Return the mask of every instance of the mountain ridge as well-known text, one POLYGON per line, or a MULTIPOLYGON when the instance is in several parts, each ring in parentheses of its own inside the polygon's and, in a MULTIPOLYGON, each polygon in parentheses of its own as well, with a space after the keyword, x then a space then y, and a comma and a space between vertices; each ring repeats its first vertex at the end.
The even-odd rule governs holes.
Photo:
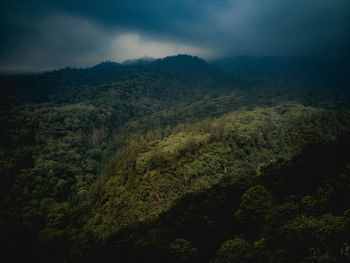
POLYGON ((0 79, 13 78, 30 78, 44 75, 70 78, 72 82, 76 78, 85 79, 85 81, 92 81, 117 80, 128 75, 141 70, 159 70, 171 72, 179 75, 190 77, 209 77, 217 80, 228 74, 232 74, 246 78, 253 78, 284 82, 293 85, 301 85, 314 88, 323 88, 337 92, 345 92, 350 93, 349 87, 350 85, 350 66, 348 61, 333 61, 323 60, 307 57, 294 58, 282 57, 268 57, 238 56, 207 60, 198 57, 185 54, 180 54, 157 59, 147 57, 143 57, 136 59, 126 60, 122 63, 119 63, 107 60, 90 67, 80 68, 76 68, 68 67, 56 70, 31 74, 1 74, 0 79))

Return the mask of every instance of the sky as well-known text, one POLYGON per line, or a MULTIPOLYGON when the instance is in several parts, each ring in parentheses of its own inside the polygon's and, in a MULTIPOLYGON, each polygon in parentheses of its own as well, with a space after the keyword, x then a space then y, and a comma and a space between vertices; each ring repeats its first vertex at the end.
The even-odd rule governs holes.
POLYGON ((196 0, 142 0, 115 1, 107 0, 74 0, 68 1, 50 0, 12 0, 8 1, 0 0, 0 71, 38 71, 56 69, 64 67, 87 67, 108 60, 119 62, 146 56, 156 58, 179 54, 188 54, 198 56, 208 60, 226 57, 246 55, 254 56, 313 57, 327 59, 348 60, 350 56, 350 0, 196 0))

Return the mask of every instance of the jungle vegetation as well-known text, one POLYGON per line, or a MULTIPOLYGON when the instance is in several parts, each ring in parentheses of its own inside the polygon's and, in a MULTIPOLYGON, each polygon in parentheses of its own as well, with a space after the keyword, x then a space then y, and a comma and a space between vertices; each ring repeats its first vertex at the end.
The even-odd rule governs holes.
POLYGON ((68 68, 36 75, 0 75, 0 186, 0 227, 4 253, 9 255, 12 261, 20 261, 23 257, 38 262, 319 262, 348 262, 350 258, 350 176, 350 117, 349 98, 343 93, 322 87, 318 88, 277 80, 264 80, 227 73, 197 57, 180 55, 142 63, 130 62, 123 64, 104 62, 91 68, 81 69, 68 68))

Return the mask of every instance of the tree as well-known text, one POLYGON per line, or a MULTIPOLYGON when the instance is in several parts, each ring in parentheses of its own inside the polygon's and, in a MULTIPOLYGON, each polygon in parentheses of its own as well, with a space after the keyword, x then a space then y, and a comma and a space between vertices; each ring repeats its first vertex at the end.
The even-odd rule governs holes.
POLYGON ((199 253, 198 249, 193 246, 191 242, 185 239, 179 238, 170 243, 167 248, 168 252, 171 257, 171 261, 176 262, 194 262, 199 255, 199 253))
POLYGON ((264 217, 269 209, 273 206, 273 198, 271 194, 266 190, 264 186, 260 185, 257 185, 250 188, 246 191, 242 197, 240 206, 238 210, 235 214, 238 220, 242 223, 254 223, 263 221, 264 217))
POLYGON ((217 256, 215 260, 215 263, 246 263, 251 261, 254 256, 254 250, 250 243, 244 239, 239 237, 236 237, 236 238, 232 240, 228 240, 225 242, 223 244, 217 252, 217 256))

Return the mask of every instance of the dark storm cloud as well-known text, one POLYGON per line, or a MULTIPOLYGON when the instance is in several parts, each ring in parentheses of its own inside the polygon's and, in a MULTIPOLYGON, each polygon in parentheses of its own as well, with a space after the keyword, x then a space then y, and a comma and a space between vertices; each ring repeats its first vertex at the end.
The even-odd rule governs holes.
POLYGON ((140 1, 18 1, 1 1, 0 26, 2 36, 0 60, 0 70, 35 70, 48 69, 66 66, 87 66, 108 59, 120 61, 124 59, 145 56, 159 57, 179 53, 189 53, 207 58, 239 55, 274 56, 313 56, 329 58, 348 58, 350 43, 350 1, 344 0, 278 0, 264 1, 254 0, 218 1, 140 1))

